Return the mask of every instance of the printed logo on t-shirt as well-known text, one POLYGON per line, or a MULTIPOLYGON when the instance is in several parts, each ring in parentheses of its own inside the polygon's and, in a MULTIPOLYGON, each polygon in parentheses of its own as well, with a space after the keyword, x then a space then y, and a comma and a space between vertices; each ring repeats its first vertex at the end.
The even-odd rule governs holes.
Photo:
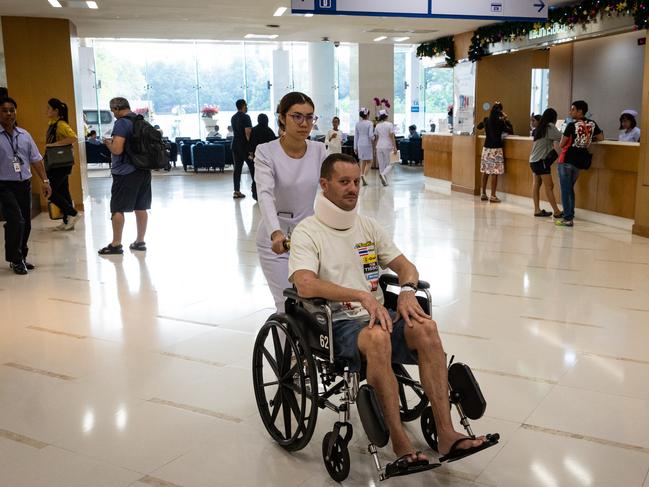
POLYGON ((585 149, 589 147, 592 141, 593 136, 595 129, 595 123, 592 121, 579 121, 575 123, 575 135, 572 146, 576 148, 581 148, 585 149))
POLYGON ((371 284, 371 291, 375 291, 378 289, 379 277, 379 268, 378 259, 376 251, 376 246, 374 242, 368 241, 369 242, 359 243, 354 246, 360 258, 363 268, 365 279, 371 284))

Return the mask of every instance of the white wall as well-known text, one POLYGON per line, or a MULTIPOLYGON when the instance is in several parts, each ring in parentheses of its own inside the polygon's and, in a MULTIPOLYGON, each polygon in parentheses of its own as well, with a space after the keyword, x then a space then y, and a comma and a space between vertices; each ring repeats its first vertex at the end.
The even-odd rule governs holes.
MULTIPOLYGON (((577 42, 574 46, 573 77, 573 100, 582 99, 588 102, 593 119, 598 123, 604 132, 606 138, 616 139, 619 126, 619 117, 622 111, 631 108, 641 112, 644 59, 644 46, 637 46, 637 39, 645 36, 647 31, 641 31, 577 42)), ((556 107, 562 119, 565 115, 568 107, 556 107)))
POLYGON ((1 21, 0 23, 0 86, 6 87, 7 85, 6 71, 5 62, 5 58, 3 42, 2 30, 1 21))

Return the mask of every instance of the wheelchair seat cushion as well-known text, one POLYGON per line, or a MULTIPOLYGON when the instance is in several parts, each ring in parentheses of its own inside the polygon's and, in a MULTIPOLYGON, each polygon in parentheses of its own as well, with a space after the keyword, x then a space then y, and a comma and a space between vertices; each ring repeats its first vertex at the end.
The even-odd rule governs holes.
MULTIPOLYGON (((362 361, 358 345, 358 337, 360 333, 369 323, 369 318, 359 320, 341 320, 333 322, 333 330, 334 352, 337 366, 348 366, 351 372, 360 372, 362 361)), ((392 355, 392 363, 416 365, 418 361, 417 351, 409 349, 406 343, 405 332, 405 321, 402 319, 393 323, 393 331, 391 335, 392 355)), ((391 313, 393 320, 396 315, 391 313)))

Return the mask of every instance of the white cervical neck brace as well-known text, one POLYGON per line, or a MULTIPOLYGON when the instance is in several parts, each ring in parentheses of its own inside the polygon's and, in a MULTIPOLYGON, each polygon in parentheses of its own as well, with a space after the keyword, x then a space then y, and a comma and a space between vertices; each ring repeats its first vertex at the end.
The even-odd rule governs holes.
POLYGON ((316 197, 314 207, 315 217, 324 224, 333 229, 338 230, 345 230, 349 229, 355 224, 357 217, 357 205, 352 211, 346 211, 338 207, 324 196, 322 192, 319 192, 316 197))

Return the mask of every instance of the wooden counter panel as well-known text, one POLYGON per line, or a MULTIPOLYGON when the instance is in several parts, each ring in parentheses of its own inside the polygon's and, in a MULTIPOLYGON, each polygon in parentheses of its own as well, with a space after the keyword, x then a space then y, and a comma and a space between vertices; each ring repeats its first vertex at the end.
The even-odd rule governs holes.
POLYGON ((453 136, 443 136, 427 135, 423 137, 422 145, 424 152, 424 176, 450 181, 452 177, 452 160, 453 136))

